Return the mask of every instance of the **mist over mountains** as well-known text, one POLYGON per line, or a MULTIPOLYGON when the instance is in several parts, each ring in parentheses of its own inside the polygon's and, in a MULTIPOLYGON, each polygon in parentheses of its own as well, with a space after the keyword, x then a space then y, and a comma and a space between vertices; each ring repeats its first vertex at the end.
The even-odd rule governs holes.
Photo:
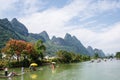
POLYGON ((13 39, 23 40, 31 42, 35 42, 40 39, 43 41, 47 48, 46 53, 51 55, 55 55, 55 52, 59 50, 64 50, 72 52, 75 52, 77 54, 87 55, 90 56, 94 56, 95 53, 99 53, 97 54, 101 57, 105 57, 105 55, 103 51, 99 49, 94 49, 90 46, 87 47, 89 48, 85 48, 83 44, 80 42, 81 41, 77 39, 76 36, 72 36, 68 33, 67 32, 65 36, 64 37, 64 38, 53 36, 51 40, 49 37, 49 34, 45 31, 42 32, 37 34, 31 33, 29 33, 29 32, 25 25, 20 22, 15 18, 14 18, 10 21, 6 18, 4 19, 0 19, 0 48, 4 47, 6 42, 10 39, 12 38, 13 39))

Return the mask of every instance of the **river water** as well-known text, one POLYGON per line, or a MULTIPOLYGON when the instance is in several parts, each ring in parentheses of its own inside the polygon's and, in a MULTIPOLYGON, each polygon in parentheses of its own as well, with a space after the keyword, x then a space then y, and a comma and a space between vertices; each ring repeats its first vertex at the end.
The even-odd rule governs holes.
MULTIPOLYGON (((55 70, 53 70, 49 67, 51 66, 40 67, 36 69, 38 69, 38 71, 30 72, 29 71, 24 74, 20 76, 18 76, 8 79, 0 79, 1 80, 120 80, 120 60, 111 60, 113 61, 108 60, 107 62, 103 61, 99 63, 95 62, 91 63, 89 61, 87 62, 78 63, 66 64, 61 64, 56 66, 55 70)), ((15 69, 16 72, 20 72, 20 69, 15 69)), ((26 71, 28 70, 26 69, 25 69, 26 71)))

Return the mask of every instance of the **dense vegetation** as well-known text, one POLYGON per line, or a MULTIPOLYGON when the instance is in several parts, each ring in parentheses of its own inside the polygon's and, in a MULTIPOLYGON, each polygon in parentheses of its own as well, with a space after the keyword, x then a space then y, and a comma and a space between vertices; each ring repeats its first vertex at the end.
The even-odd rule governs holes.
POLYGON ((120 59, 120 52, 117 52, 115 57, 118 59, 120 59))
POLYGON ((100 58, 97 52, 96 54, 95 52, 94 59, 96 59, 100 58))
POLYGON ((90 56, 83 55, 72 53, 74 52, 69 52, 61 50, 56 53, 57 55, 57 61, 61 63, 67 63, 78 62, 90 60, 90 56))
POLYGON ((39 40, 35 45, 31 43, 23 41, 24 40, 15 40, 13 39, 9 40, 6 44, 6 45, 1 51, 2 56, 7 55, 1 59, 3 60, 3 59, 8 62, 2 66, 8 65, 7 66, 15 67, 20 66, 18 67, 23 66, 27 66, 25 67, 30 66, 28 65, 32 62, 35 62, 39 64, 42 62, 38 59, 40 58, 43 59, 43 54, 45 50, 45 46, 43 45, 42 41, 39 40))

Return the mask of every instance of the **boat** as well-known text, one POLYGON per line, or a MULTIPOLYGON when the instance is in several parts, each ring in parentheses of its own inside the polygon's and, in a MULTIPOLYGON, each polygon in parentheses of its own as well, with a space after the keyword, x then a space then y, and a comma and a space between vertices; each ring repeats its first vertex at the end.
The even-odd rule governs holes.
POLYGON ((9 78, 6 76, 0 76, 0 78, 9 78))
POLYGON ((22 74, 16 74, 12 72, 7 75, 9 76, 0 75, 0 78, 11 78, 16 76, 20 76, 22 74))
POLYGON ((91 59, 90 63, 93 63, 94 61, 94 59, 91 59))
POLYGON ((5 70, 2 68, 0 68, 0 71, 5 70))

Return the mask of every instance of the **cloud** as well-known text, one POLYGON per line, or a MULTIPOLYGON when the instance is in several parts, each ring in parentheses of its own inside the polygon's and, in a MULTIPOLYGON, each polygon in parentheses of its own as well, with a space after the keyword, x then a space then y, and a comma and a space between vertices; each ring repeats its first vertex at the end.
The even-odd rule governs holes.
POLYGON ((17 17, 18 18, 23 16, 30 15, 39 11, 43 10, 44 6, 46 3, 44 2, 41 1, 43 0, 6 0, 8 1, 4 0, 0 0, 0 16, 3 17, 12 18, 17 17))
POLYGON ((105 49, 106 52, 110 52, 113 53, 120 50, 120 35, 119 37, 120 32, 120 28, 119 25, 120 27, 120 22, 116 23, 115 24, 111 26, 111 28, 106 31, 105 32, 101 34, 101 38, 98 40, 102 40, 98 42, 101 42, 96 45, 99 46, 100 46, 105 49), (101 46, 101 44, 102 44, 102 45, 101 46), (104 45, 104 46, 103 47, 103 45, 104 45))
POLYGON ((44 3, 40 0, 18 0, 15 4, 17 10, 18 8, 21 12, 21 14, 23 14, 25 16, 29 14, 30 15, 33 13, 37 12, 44 8, 43 6, 47 3, 44 3))
POLYGON ((119 23, 112 25, 107 25, 103 23, 98 23, 96 19, 91 19, 94 17, 98 16, 107 12, 108 11, 113 11, 116 9, 120 8, 119 3, 120 5, 120 2, 114 1, 103 0, 101 1, 95 1, 95 2, 92 0, 87 1, 83 0, 72 0, 74 1, 70 3, 61 8, 52 7, 47 9, 47 10, 40 12, 33 12, 32 14, 28 15, 26 15, 20 18, 20 21, 24 23, 28 28, 30 32, 38 33, 44 30, 45 30, 49 33, 51 37, 54 35, 61 37, 62 37, 66 34, 64 33, 70 33, 73 35, 77 36, 86 47, 89 45, 92 45, 95 49, 95 47, 98 48, 102 49, 107 53, 118 51, 120 46, 118 45, 120 42, 117 40, 120 40, 120 38, 118 34, 120 31, 118 30, 120 30, 118 26, 119 26, 119 23), (71 23, 73 22, 69 22, 75 17, 79 18, 80 25, 66 25, 69 23, 73 24, 71 23), (93 31, 92 28, 84 27, 91 25, 96 27, 98 27, 94 29, 98 31, 93 31), (108 26, 106 27, 101 27, 103 26, 108 26), (85 23, 80 23, 83 22, 85 23))
POLYGON ((14 0, 10 1, 12 0, 7 0, 7 2, 4 0, 0 0, 0 10, 3 11, 9 8, 13 8, 12 7, 11 5, 16 1, 14 0), (5 5, 5 3, 6 3, 6 4, 5 5))
POLYGON ((98 1, 98 6, 99 10, 106 11, 107 10, 111 10, 115 9, 120 8, 119 4, 120 6, 120 1, 118 0, 112 1, 114 0, 105 0, 101 1, 98 1))
MULTIPOLYGON (((29 28, 30 31, 33 32, 39 32, 44 30, 42 29, 44 29, 49 32, 54 34, 55 32, 56 36, 58 33, 60 36, 61 32, 67 32, 65 31, 64 31, 66 26, 65 25, 70 19, 77 15, 78 15, 79 12, 83 10, 86 6, 83 4, 81 3, 83 2, 76 1, 72 3, 67 5, 67 6, 64 7, 60 9, 58 8, 51 8, 47 10, 46 11, 33 13, 32 15, 24 16, 23 18, 19 19, 26 24, 29 28), (81 5, 81 7, 78 6, 81 5)), ((87 6, 87 3, 86 4, 87 6)))
POLYGON ((15 2, 15 0, 6 0, 8 1, 4 0, 0 0, 0 17, 1 15, 1 18, 4 13, 4 11, 8 10, 11 9, 9 10, 13 9, 13 6, 12 6, 15 2))

